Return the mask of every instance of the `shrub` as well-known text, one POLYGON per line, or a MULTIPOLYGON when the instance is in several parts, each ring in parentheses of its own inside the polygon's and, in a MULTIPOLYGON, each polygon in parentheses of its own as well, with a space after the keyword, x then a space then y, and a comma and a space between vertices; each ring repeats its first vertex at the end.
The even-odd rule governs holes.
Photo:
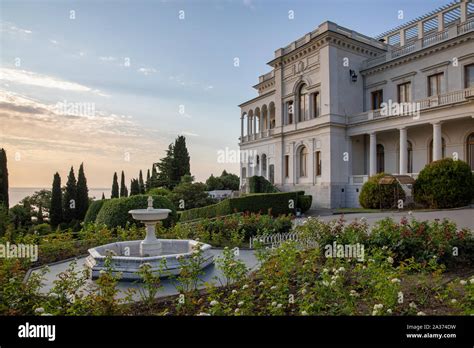
POLYGON ((85 216, 84 221, 85 224, 95 222, 97 216, 103 205, 106 200, 97 200, 92 202, 91 202, 85 216))
POLYGON ((148 190, 146 194, 149 195, 165 196, 166 197, 170 195, 171 193, 171 191, 166 188, 159 187, 157 188, 152 188, 149 190, 148 190))
POLYGON ((230 198, 213 205, 201 208, 197 208, 184 211, 180 214, 180 220, 185 221, 203 218, 210 218, 218 216, 227 215, 237 212, 262 213, 267 215, 270 211, 272 215, 277 216, 281 214, 290 214, 294 213, 294 208, 290 208, 290 200, 293 200, 295 206, 297 205, 298 199, 298 192, 279 192, 281 193, 252 194, 236 198, 230 198))
POLYGON ((463 161, 447 158, 430 163, 421 171, 414 185, 414 198, 416 202, 431 208, 450 208, 464 206, 469 204, 474 195, 474 177, 468 164, 463 161))
POLYGON ((38 224, 31 229, 39 235, 46 235, 51 233, 51 227, 49 224, 45 223, 41 224, 38 224))
POLYGON ((303 213, 307 211, 311 208, 312 202, 312 196, 310 195, 298 195, 298 199, 297 206, 301 211, 303 213))
POLYGON ((362 187, 359 197, 359 202, 362 207, 368 209, 388 209, 394 207, 397 199, 405 200, 405 193, 399 183, 387 184, 382 185, 378 183, 381 178, 387 174, 383 173, 379 173, 369 178, 369 179, 362 187), (398 189, 398 198, 396 193, 398 189))
POLYGON ((267 180, 262 176, 253 176, 249 178, 249 185, 250 193, 272 193, 277 192, 276 188, 267 180))
MULTIPOLYGON (((143 209, 147 207, 147 201, 148 195, 136 195, 125 198, 117 198, 108 200, 104 203, 97 216, 96 223, 105 225, 110 228, 119 226, 124 228, 127 223, 136 224, 138 223, 128 212, 133 209, 143 209)), ((168 218, 162 222, 164 226, 169 226, 177 220, 176 209, 168 198, 161 196, 152 196, 153 200, 153 208, 159 208, 170 209, 171 211, 168 218)))

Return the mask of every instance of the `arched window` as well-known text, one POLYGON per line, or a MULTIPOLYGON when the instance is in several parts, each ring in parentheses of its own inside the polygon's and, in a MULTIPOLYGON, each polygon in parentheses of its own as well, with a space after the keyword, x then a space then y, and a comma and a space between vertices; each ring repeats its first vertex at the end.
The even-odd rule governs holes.
POLYGON ((304 83, 300 88, 299 91, 299 105, 298 122, 305 121, 303 120, 309 119, 308 114, 309 116, 309 98, 306 86, 304 83))
POLYGON ((413 147, 411 142, 409 141, 407 141, 407 153, 408 151, 407 158, 407 173, 413 173, 413 147))
POLYGON ((272 164, 270 165, 269 166, 269 180, 271 184, 274 184, 274 165, 272 164))
MULTIPOLYGON (((433 138, 430 142, 429 149, 429 163, 433 162, 433 138)), ((445 158, 445 149, 446 147, 445 140, 446 139, 442 138, 442 153, 441 158, 445 158)))
POLYGON ((247 174, 246 168, 244 167, 243 166, 241 175, 244 180, 247 176, 246 174, 247 174))
POLYGON ((474 133, 471 133, 468 137, 466 143, 466 161, 470 166, 471 170, 474 170, 474 133))
POLYGON ((381 173, 384 172, 384 146, 380 144, 377 144, 376 156, 377 160, 377 173, 381 173))
POLYGON ((307 158, 308 152, 307 148, 303 146, 300 150, 299 153, 299 176, 302 177, 306 177, 307 175, 307 158))

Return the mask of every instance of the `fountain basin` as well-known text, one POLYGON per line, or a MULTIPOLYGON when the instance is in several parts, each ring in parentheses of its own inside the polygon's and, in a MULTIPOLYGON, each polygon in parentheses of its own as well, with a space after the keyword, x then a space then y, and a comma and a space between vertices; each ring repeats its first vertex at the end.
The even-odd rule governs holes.
POLYGON ((157 239, 161 247, 161 251, 159 255, 146 256, 141 256, 141 240, 110 243, 89 249, 89 256, 86 260, 86 264, 91 270, 92 279, 98 278, 101 270, 106 270, 105 264, 106 256, 111 254, 111 267, 116 275, 121 274, 121 280, 141 280, 138 272, 141 265, 147 263, 151 265, 151 270, 155 272, 160 272, 160 277, 179 274, 181 270, 181 264, 195 255, 195 251, 198 244, 201 246, 203 261, 200 268, 204 268, 211 264, 214 260, 210 245, 191 240, 167 239, 157 239), (166 267, 162 270, 163 260, 166 260, 166 267))

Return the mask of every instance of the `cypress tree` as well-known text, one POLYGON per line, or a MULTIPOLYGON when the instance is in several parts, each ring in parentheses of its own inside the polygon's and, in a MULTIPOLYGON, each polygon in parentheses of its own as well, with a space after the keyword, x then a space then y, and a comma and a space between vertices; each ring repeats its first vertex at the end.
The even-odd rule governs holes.
POLYGON ((143 194, 147 191, 145 191, 145 186, 143 178, 142 170, 140 170, 139 175, 138 184, 139 182, 139 193, 141 194, 143 194))
POLYGON ((59 173, 55 173, 53 181, 52 189, 51 202, 51 207, 49 215, 50 223, 53 227, 57 226, 61 223, 63 218, 62 209, 62 198, 61 183, 61 179, 59 173))
POLYGON ((43 216, 43 212, 42 205, 40 204, 38 209, 37 218, 37 222, 38 224, 42 224, 44 221, 43 216))
POLYGON ((152 187, 165 187, 171 189, 174 187, 172 178, 173 172, 173 159, 174 147, 172 143, 170 143, 168 148, 166 152, 166 156, 159 161, 156 165, 158 172, 155 178, 152 174, 152 187))
POLYGON ((190 170, 190 158, 189 153, 186 146, 186 140, 184 136, 179 136, 175 141, 173 149, 172 163, 171 170, 171 182, 173 187, 180 183, 181 179, 184 175, 191 175, 190 170))
POLYGON ((132 179, 131 181, 130 192, 130 196, 136 195, 140 194, 140 189, 139 180, 135 179, 132 179))
POLYGON ((128 197, 128 190, 125 184, 125 177, 124 172, 122 169, 121 178, 120 193, 120 197, 128 197))
POLYGON ((77 191, 76 214, 76 218, 82 221, 83 220, 88 209, 89 203, 88 193, 87 180, 85 176, 83 164, 82 162, 79 169, 77 184, 77 191))
POLYGON ((4 205, 7 210, 9 207, 9 191, 8 176, 7 159, 6 152, 3 148, 1 149, 0 150, 0 205, 4 205))
POLYGON ((111 198, 118 198, 119 196, 119 189, 117 173, 115 171, 113 178, 113 182, 111 194, 111 198))
POLYGON ((64 205, 63 212, 63 218, 64 222, 68 223, 76 219, 77 209, 77 184, 75 176, 73 167, 71 167, 70 171, 66 185, 66 188, 64 196, 63 207, 64 205))
POLYGON ((146 187, 146 191, 147 191, 151 188, 150 185, 150 169, 148 169, 147 172, 146 187))
POLYGON ((102 200, 105 200, 105 196, 103 192, 102 195, 102 200))

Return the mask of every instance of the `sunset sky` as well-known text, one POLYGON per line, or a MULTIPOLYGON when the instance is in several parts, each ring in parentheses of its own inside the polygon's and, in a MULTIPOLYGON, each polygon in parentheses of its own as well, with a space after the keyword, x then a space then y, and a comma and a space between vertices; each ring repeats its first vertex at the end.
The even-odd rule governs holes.
POLYGON ((57 170, 65 181, 68 169, 72 164, 76 169, 84 161, 89 187, 107 187, 111 185, 113 172, 124 170, 128 181, 163 157, 168 144, 179 134, 185 135, 191 158, 191 171, 197 180, 205 180, 211 173, 218 174, 224 169, 238 174, 238 164, 217 164, 217 151, 227 148, 237 150, 240 125, 238 104, 257 95, 251 86, 257 83, 258 76, 271 70, 265 63, 272 59, 274 51, 309 32, 327 19, 367 35, 376 35, 447 3, 447 1, 428 0, 384 1, 379 0, 283 1, 220 0, 194 1, 2 1, 0 11, 0 146, 7 149, 11 187, 49 187, 57 170), (59 103, 76 103, 87 112, 64 112, 59 103), (398 19, 399 10, 404 11, 404 20, 398 19), (291 9, 296 17, 292 20, 287 17, 291 9), (240 67, 233 66, 236 56, 240 61, 240 67))

